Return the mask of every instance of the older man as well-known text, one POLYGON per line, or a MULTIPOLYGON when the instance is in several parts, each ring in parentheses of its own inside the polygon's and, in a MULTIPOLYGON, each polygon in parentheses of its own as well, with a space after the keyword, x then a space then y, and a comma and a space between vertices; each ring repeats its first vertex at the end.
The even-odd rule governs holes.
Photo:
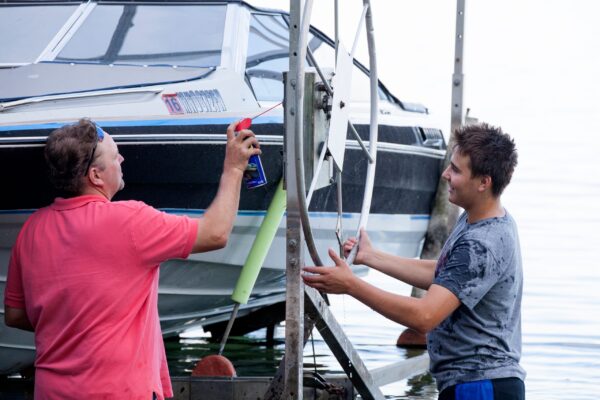
POLYGON ((11 255, 5 297, 6 325, 35 332, 36 354, 35 399, 161 399, 173 396, 157 310, 159 263, 171 258, 186 258, 189 254, 222 248, 226 245, 238 208, 242 177, 250 155, 261 154, 256 137, 249 129, 234 135, 235 123, 228 126, 226 153, 218 194, 201 219, 166 214, 138 201, 110 201, 124 186, 121 164, 124 160, 111 136, 90 120, 84 119, 51 132, 45 147, 45 154, 54 186, 65 194, 50 205, 37 211, 27 220, 18 237, 11 255))

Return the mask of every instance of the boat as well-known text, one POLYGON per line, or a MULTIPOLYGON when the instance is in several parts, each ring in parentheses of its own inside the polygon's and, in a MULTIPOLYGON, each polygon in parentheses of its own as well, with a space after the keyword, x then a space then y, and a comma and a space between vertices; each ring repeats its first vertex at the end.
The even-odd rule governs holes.
MULTIPOLYGON (((42 150, 48 134, 55 128, 88 116, 113 136, 125 160, 122 167, 127 186, 113 200, 136 199, 169 213, 200 216, 216 194, 224 156, 225 128, 233 121, 258 114, 282 102, 284 94, 283 73, 288 69, 288 13, 257 8, 241 1, 60 1, 24 2, 5 0, 0 3, 0 141, 0 167, 4 194, 0 198, 0 295, 3 299, 10 250, 22 225, 32 212, 51 203, 56 195, 47 179, 42 150)), ((442 167, 446 144, 440 127, 435 125, 426 107, 400 100, 379 82, 379 137, 377 169, 369 222, 369 234, 377 246, 388 251, 414 258, 420 253, 442 167)), ((254 119, 251 127, 261 141, 262 159, 268 184, 251 190, 242 188, 239 210, 228 246, 221 250, 168 261, 161 265, 159 292, 159 314, 164 337, 177 335, 189 328, 200 326, 209 331, 228 319, 233 306, 230 294, 283 172, 284 112, 280 106, 254 119)), ((246 317, 285 301, 285 225, 282 221, 249 301, 239 309, 239 316, 246 317)), ((357 167, 344 169, 343 210, 342 219, 346 233, 357 227, 365 176, 358 167, 367 163, 356 140, 348 136, 345 164, 357 167)), ((320 257, 326 259, 327 248, 336 246, 335 228, 338 218, 335 186, 325 186, 315 191, 310 208, 312 227, 320 257)), ((0 326, 0 374, 13 373, 34 363, 33 334, 4 326, 3 317, 0 326)), ((368 95, 369 70, 358 61, 353 61, 351 120, 362 139, 368 139, 369 124, 368 95)), ((312 26, 308 43, 318 63, 328 69, 335 58, 334 41, 312 26)))

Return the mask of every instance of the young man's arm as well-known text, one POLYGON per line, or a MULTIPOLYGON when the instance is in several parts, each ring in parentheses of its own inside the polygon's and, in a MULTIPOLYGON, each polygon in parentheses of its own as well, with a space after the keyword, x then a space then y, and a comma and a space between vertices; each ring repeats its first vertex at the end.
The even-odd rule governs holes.
POLYGON ((427 333, 438 325, 460 306, 460 301, 452 292, 440 285, 432 284, 422 298, 409 297, 387 292, 372 285, 358 278, 358 284, 348 293, 380 314, 398 323, 422 333, 427 333))
MULTIPOLYGON (((355 260, 355 264, 363 264, 404 282, 412 286, 427 290, 433 281, 437 260, 425 260, 402 257, 383 252, 374 248, 371 243, 368 235, 365 230, 361 230, 358 252, 355 260)), ((345 254, 349 253, 353 246, 356 245, 356 239, 350 238, 344 245, 345 254)))
POLYGON ((25 309, 15 308, 5 305, 5 324, 10 327, 16 328, 33 332, 34 328, 28 318, 25 309))
POLYGON ((420 332, 426 333, 435 327, 460 306, 460 301, 450 290, 438 285, 430 285, 429 289, 423 298, 416 298, 399 295, 384 291, 362 280, 352 273, 345 261, 340 258, 334 251, 330 249, 329 254, 337 265, 333 267, 304 267, 305 271, 313 274, 304 274, 303 279, 306 284, 326 293, 343 294, 348 294, 370 307, 377 312, 394 321, 420 332))
POLYGON ((370 267, 378 270, 390 276, 400 280, 408 284, 425 290, 429 289, 433 281, 436 264, 436 260, 425 260, 401 257, 376 250, 370 260, 364 263, 370 267))
POLYGON ((257 155, 261 153, 257 139, 250 130, 241 130, 236 136, 233 130, 238 122, 234 122, 227 128, 227 144, 224 165, 217 195, 202 217, 198 221, 198 229, 195 243, 192 249, 192 253, 203 252, 222 248, 226 246, 231 231, 236 217, 239 204, 241 182, 246 166, 251 155, 257 155))

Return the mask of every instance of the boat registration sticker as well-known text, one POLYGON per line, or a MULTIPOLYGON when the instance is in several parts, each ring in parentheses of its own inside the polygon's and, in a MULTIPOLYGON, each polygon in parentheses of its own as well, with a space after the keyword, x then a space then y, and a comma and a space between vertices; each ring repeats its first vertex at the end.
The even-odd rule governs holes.
POLYGON ((184 114, 183 108, 182 107, 177 97, 177 94, 163 94, 162 97, 163 101, 165 104, 168 110, 170 115, 177 114, 184 114))
POLYGON ((212 90, 193 90, 164 94, 162 96, 163 101, 167 108, 169 114, 191 114, 207 112, 222 112, 227 110, 224 102, 218 90, 214 89, 212 90))

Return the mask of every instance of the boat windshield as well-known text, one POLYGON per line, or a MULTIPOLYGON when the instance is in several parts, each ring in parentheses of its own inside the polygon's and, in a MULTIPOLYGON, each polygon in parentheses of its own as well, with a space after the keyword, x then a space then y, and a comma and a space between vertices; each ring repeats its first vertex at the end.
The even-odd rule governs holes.
POLYGON ((0 65, 14 65, 34 62, 44 50, 48 44, 78 7, 78 4, 45 5, 26 4, 28 5, 9 5, 3 4, 0 8, 0 37, 2 41, 0 55, 0 65))
MULTIPOLYGON (((289 70, 289 31, 288 24, 283 15, 253 13, 250 26, 250 32, 248 40, 248 50, 246 62, 246 74, 257 100, 275 102, 282 101, 284 92, 283 77, 283 72, 289 70)), ((321 34, 312 28, 309 34, 309 46, 320 68, 333 72, 335 64, 335 49, 324 38, 321 34)), ((369 76, 355 64, 352 75, 351 90, 351 97, 352 101, 362 102, 369 101, 370 95, 370 83, 369 76)), ((380 87, 379 93, 380 99, 389 100, 380 87)), ((307 59, 305 66, 310 66, 307 59)))
POLYGON ((168 5, 153 5, 147 4, 98 4, 54 59, 54 61, 65 62, 104 64, 155 65, 169 65, 203 67, 220 66, 226 11, 226 5, 206 5, 201 7, 180 4, 168 5))
POLYGON ((246 73, 258 101, 280 101, 283 97, 283 72, 289 70, 289 29, 287 23, 281 15, 273 15, 253 14, 250 26, 250 33, 248 39, 248 50, 246 64, 246 73))

